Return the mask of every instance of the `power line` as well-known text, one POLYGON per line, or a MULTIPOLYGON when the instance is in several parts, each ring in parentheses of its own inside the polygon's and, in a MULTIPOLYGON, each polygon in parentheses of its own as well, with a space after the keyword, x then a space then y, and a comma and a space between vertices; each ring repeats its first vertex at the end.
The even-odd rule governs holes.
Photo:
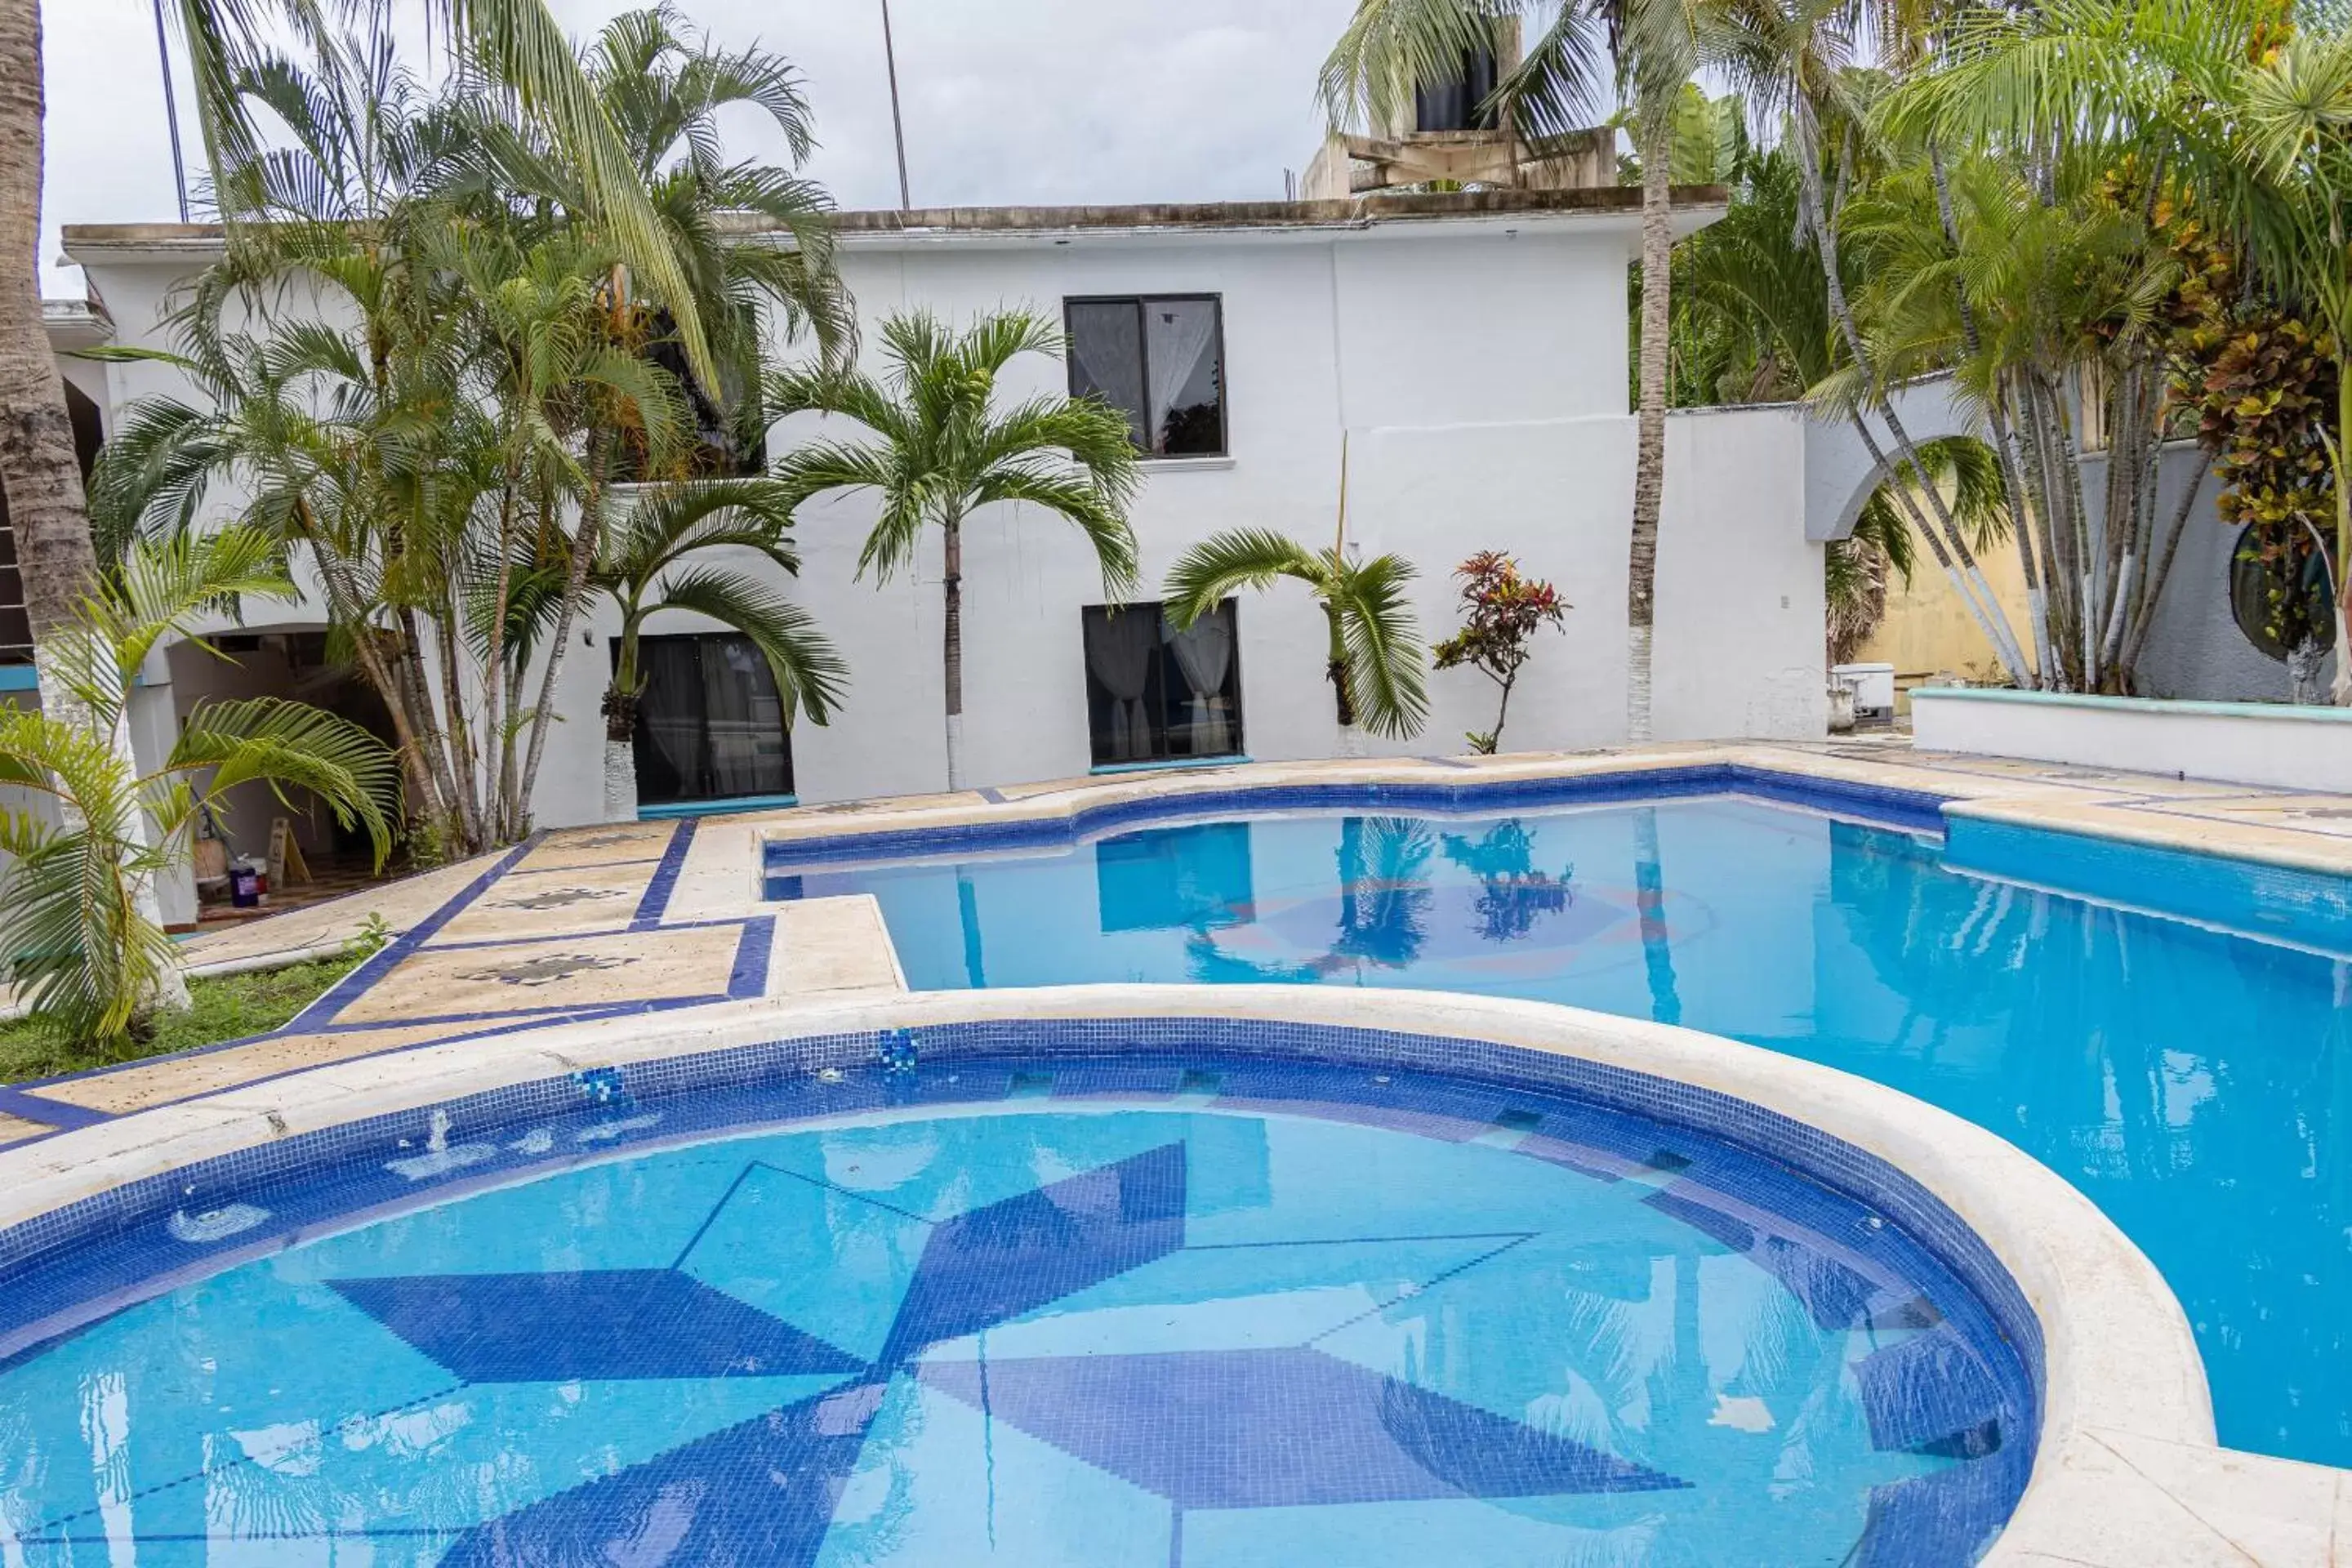
POLYGON ((171 62, 161 0, 152 0, 174 174, 180 222, 184 225, 190 222, 191 216, 171 62))
POLYGON ((900 211, 910 211, 911 207, 905 136, 900 104, 900 96, 888 0, 880 0, 887 73, 888 77, 900 197, 900 211))

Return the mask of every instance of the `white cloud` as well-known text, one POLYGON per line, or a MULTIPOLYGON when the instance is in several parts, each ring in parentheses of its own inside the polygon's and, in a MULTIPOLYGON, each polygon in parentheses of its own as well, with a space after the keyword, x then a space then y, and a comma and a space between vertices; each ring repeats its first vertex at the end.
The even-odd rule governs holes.
MULTIPOLYGON (((1284 168, 1302 170, 1321 132, 1314 95, 1316 68, 1351 7, 1351 0, 1190 0, 1181 6, 1134 0, 892 0, 914 201, 929 205, 1271 199, 1282 195, 1284 168)), ((79 273, 55 266, 61 224, 169 220, 177 215, 148 0, 47 0, 45 56, 49 102, 44 255, 49 293, 78 292, 79 273)), ((895 206, 898 193, 877 0, 683 0, 688 15, 725 44, 760 41, 793 58, 807 79, 823 144, 810 169, 845 207, 895 206)), ((625 6, 611 0, 554 0, 564 24, 584 35, 625 6)), ((183 108, 191 159, 197 156, 182 69, 183 108)), ((758 132, 747 117, 734 144, 748 153, 758 132)))

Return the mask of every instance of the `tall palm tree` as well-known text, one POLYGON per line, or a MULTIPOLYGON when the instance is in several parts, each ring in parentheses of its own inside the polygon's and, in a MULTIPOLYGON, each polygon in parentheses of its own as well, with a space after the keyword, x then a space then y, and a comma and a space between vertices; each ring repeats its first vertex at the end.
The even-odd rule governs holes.
POLYGON ((1325 615, 1328 633, 1327 677, 1333 686, 1342 755, 1361 754, 1361 729, 1395 739, 1416 733, 1426 719, 1425 655, 1404 590, 1417 573, 1410 562, 1391 552, 1363 563, 1353 558, 1344 541, 1344 522, 1340 542, 1319 552, 1271 530, 1244 529, 1216 534, 1188 550, 1172 567, 1164 588, 1165 614, 1179 631, 1189 628, 1238 590, 1263 590, 1284 579, 1305 584, 1325 615))
POLYGON ((306 789, 325 802, 343 825, 365 828, 381 861, 388 847, 398 776, 391 754, 356 724, 303 704, 269 698, 201 704, 188 715, 169 757, 143 775, 112 740, 124 727, 129 694, 152 651, 169 637, 193 637, 192 620, 232 596, 294 597, 298 591, 280 568, 274 542, 256 531, 232 527, 205 537, 135 547, 98 595, 83 599, 68 623, 51 626, 44 650, 52 679, 71 693, 70 714, 0 710, 0 783, 46 797, 57 805, 60 825, 21 811, 0 817, 0 850, 11 858, 0 880, 0 962, 39 1022, 71 1040, 113 1046, 132 1030, 139 1015, 172 998, 178 961, 142 889, 186 861, 196 820, 209 800, 245 782, 306 789))
POLYGON ((745 552, 796 576, 800 561, 790 542, 790 497, 773 479, 692 480, 667 485, 639 494, 629 518, 616 529, 588 577, 593 588, 612 599, 621 614, 621 631, 613 679, 603 701, 606 722, 605 802, 608 821, 635 821, 638 806, 635 751, 639 703, 645 686, 638 656, 646 620, 664 609, 700 614, 747 637, 760 652, 773 678, 787 725, 797 713, 822 726, 843 700, 847 668, 805 611, 745 574, 738 562, 693 563, 696 556, 724 552, 745 552))
POLYGON ((879 441, 816 440, 796 447, 774 470, 792 505, 827 492, 871 492, 880 510, 861 551, 858 572, 884 581, 912 567, 925 531, 937 528, 943 544, 945 736, 950 790, 964 789, 962 526, 974 511, 997 503, 1032 504, 1077 528, 1092 549, 1108 597, 1122 599, 1136 579, 1136 544, 1126 513, 1139 483, 1139 461, 1126 416, 1098 399, 1043 395, 999 410, 996 385, 1009 363, 1026 353, 1060 357, 1066 345, 1060 324, 1023 310, 986 316, 959 333, 926 311, 894 317, 883 324, 883 376, 814 368, 770 377, 769 417, 814 412, 863 424, 879 441))
MULTIPOLYGON (((1657 542, 1664 481, 1673 249, 1672 203, 1675 110, 1699 59, 1702 0, 1567 0, 1496 97, 1505 122, 1540 140, 1587 126, 1603 117, 1612 64, 1622 101, 1633 108, 1642 179, 1640 348, 1635 482, 1629 551, 1627 739, 1637 745, 1652 739, 1652 680, 1657 542)), ((1535 0, 1359 0, 1355 15, 1324 66, 1320 96, 1335 125, 1359 118, 1382 125, 1411 106, 1416 89, 1458 79, 1464 59, 1494 48, 1501 22, 1538 18, 1552 8, 1535 0)))

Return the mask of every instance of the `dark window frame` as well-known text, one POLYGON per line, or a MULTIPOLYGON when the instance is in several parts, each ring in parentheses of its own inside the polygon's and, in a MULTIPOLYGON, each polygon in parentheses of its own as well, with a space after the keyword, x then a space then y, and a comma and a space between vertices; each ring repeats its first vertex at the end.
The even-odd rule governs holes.
POLYGON ((1064 329, 1071 346, 1067 358, 1069 395, 1078 397, 1074 309, 1084 306, 1131 305, 1136 310, 1140 373, 1146 403, 1144 420, 1150 420, 1150 334, 1143 319, 1146 309, 1155 303, 1208 303, 1215 311, 1214 346, 1218 376, 1219 449, 1209 453, 1160 454, 1148 447, 1139 447, 1139 459, 1146 463, 1214 460, 1233 458, 1233 405, 1223 299, 1222 292, 1159 292, 1143 294, 1101 294, 1064 296, 1064 329))
MULTIPOLYGON (((1164 610, 1164 601, 1139 601, 1116 606, 1097 604, 1079 607, 1081 677, 1086 685, 1089 767, 1096 770, 1238 760, 1248 755, 1243 661, 1244 655, 1239 597, 1232 596, 1220 601, 1220 607, 1233 616, 1234 642, 1226 680, 1231 692, 1228 720, 1234 742, 1232 749, 1219 753, 1176 752, 1168 748, 1169 726, 1160 725, 1160 744, 1152 756, 1125 759, 1100 757, 1095 721, 1095 674, 1087 665, 1085 630, 1088 615, 1116 610, 1120 614, 1149 613, 1156 621, 1164 610)), ((1164 712, 1170 700, 1167 665, 1174 660, 1164 644, 1155 653, 1151 679, 1160 688, 1157 710, 1164 712)))
MULTIPOLYGON (((656 801, 643 795, 645 730, 647 716, 641 698, 635 719, 636 730, 631 742, 639 753, 640 805, 654 808, 772 798, 764 794, 730 795, 717 793, 711 764, 715 753, 710 736, 711 713, 706 700, 700 716, 703 733, 702 752, 705 778, 696 781, 697 788, 709 788, 712 794, 683 793, 656 801)), ((698 674, 703 669, 708 646, 725 641, 750 642, 740 632, 722 630, 640 635, 639 646, 684 642, 696 644, 698 674)), ((797 767, 791 716, 787 713, 780 725, 785 789, 782 793, 782 799, 797 796, 797 767)), ((617 669, 621 639, 616 637, 610 639, 611 659, 617 669)))

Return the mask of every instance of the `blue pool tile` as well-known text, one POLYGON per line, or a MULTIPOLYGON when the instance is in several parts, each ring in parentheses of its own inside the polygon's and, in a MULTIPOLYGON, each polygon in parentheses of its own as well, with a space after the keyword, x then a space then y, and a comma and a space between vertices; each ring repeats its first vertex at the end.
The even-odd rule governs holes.
POLYGON ((882 1355, 882 1365, 895 1366, 932 1344, 972 1333, 1163 1257, 1183 1245, 1186 1177, 1185 1147, 1171 1144, 944 1221, 931 1232, 882 1355))
POLYGON ((1273 1349, 925 1363, 919 1375, 932 1385, 1186 1510, 1283 1508, 1462 1497, 1489 1499, 1681 1489, 1679 1479, 1308 1349, 1273 1349))
POLYGON ((674 1269, 562 1273, 454 1275, 331 1280, 332 1288, 415 1348, 467 1382, 487 1384, 798 1375, 863 1371, 860 1360, 674 1269))
POLYGON ((2004 1415, 2002 1390, 1974 1349, 1947 1328, 1922 1332, 1863 1358, 1853 1365, 1874 1445, 1881 1449, 1930 1452, 1971 1444, 1971 1435, 2004 1415))

